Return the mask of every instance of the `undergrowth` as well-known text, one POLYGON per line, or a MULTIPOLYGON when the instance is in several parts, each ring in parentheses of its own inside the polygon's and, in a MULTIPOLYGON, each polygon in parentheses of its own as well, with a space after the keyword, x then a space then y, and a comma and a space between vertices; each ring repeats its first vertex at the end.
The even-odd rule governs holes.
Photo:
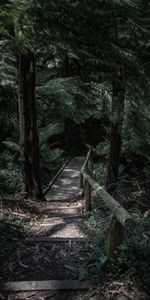
MULTIPOLYGON (((20 156, 20 152, 16 151, 15 152, 13 148, 7 151, 5 148, 5 152, 1 152, 0 155, 0 166, 1 164, 0 173, 0 193, 1 197, 4 196, 16 195, 20 192, 21 188, 21 173, 20 156)), ((50 149, 49 145, 44 145, 41 152, 41 171, 42 185, 44 189, 47 185, 48 185, 50 181, 59 169, 69 158, 69 156, 65 151, 60 148, 50 149)))
POLYGON ((0 162, 1 166, 0 171, 0 190, 1 196, 4 195, 9 195, 16 194, 19 192, 20 188, 20 176, 21 176, 19 160, 18 153, 10 153, 9 151, 5 151, 5 154, 4 152, 0 154, 0 162))
POLYGON ((19 219, 15 218, 15 219, 10 217, 10 215, 6 213, 6 214, 3 215, 0 220, 0 229, 1 233, 0 238, 0 263, 1 269, 4 265, 4 264, 8 262, 10 255, 10 254, 18 245, 18 244, 23 237, 24 237, 27 230, 30 226, 29 220, 25 219, 19 219))
POLYGON ((50 181, 54 176, 57 172, 62 166, 69 158, 69 154, 60 148, 50 149, 50 147, 48 145, 44 145, 43 149, 41 153, 41 171, 42 185, 44 188, 48 185, 50 181))
POLYGON ((112 271, 115 277, 127 278, 128 277, 133 278, 139 288, 144 289, 148 294, 150 285, 150 238, 146 234, 146 232, 149 232, 150 224, 150 220, 143 215, 140 211, 133 212, 133 216, 136 222, 136 226, 134 231, 127 235, 125 241, 120 247, 119 255, 116 259, 112 266, 112 271))
POLYGON ((90 232, 91 236, 95 236, 96 240, 96 245, 95 250, 89 258, 90 261, 96 261, 97 276, 99 276, 99 271, 103 271, 103 266, 106 266, 105 270, 111 271, 112 275, 115 279, 129 279, 133 280, 138 289, 146 292, 147 293, 149 292, 150 280, 150 238, 146 234, 146 232, 149 232, 150 220, 146 217, 139 210, 135 210, 133 214, 133 218, 135 219, 136 223, 135 229, 131 233, 126 235, 125 240, 119 248, 118 254, 116 258, 110 262, 107 261, 105 254, 105 246, 108 227, 108 223, 104 218, 102 214, 98 214, 89 218, 88 223, 90 228, 90 232))

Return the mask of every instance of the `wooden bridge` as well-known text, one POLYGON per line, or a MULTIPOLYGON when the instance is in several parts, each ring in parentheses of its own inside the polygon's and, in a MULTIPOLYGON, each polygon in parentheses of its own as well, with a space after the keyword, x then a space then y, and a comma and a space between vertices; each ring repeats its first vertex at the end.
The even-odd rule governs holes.
MULTIPOLYGON (((91 152, 90 148, 86 158, 80 157, 73 159, 65 166, 61 170, 50 184, 45 194, 47 202, 41 204, 42 217, 46 215, 46 217, 35 222, 24 242, 27 244, 51 244, 70 243, 79 243, 80 246, 78 254, 80 257, 80 252, 88 242, 88 238, 86 235, 84 217, 92 211, 92 190, 94 190, 100 198, 112 212, 113 216, 108 235, 106 252, 108 259, 113 257, 118 246, 122 242, 123 236, 123 232, 130 230, 134 227, 134 222, 132 218, 124 208, 110 195, 92 178, 87 173, 87 167, 91 152)), ((18 291, 41 290, 67 290, 88 289, 90 285, 87 281, 81 281, 77 279, 68 278, 58 279, 34 281, 30 280, 26 281, 20 281, 3 283, 1 286, 2 290, 18 291)), ((73 270, 74 266, 69 264, 69 262, 66 263, 65 254, 64 255, 64 268, 68 267, 73 270)), ((53 268, 57 267, 56 257, 53 263, 53 268)), ((61 245, 57 250, 61 252, 61 245)), ((73 260, 74 262, 78 264, 78 261, 73 260)))

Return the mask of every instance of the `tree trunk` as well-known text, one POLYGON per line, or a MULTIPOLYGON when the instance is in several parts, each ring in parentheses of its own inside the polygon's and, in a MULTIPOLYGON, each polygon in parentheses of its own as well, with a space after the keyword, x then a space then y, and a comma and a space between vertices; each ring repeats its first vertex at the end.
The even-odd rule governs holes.
POLYGON ((29 51, 28 53, 20 53, 18 58, 19 62, 19 66, 18 99, 19 110, 20 128, 20 143, 21 151, 22 173, 22 191, 23 197, 27 198, 30 197, 37 200, 44 200, 40 179, 39 154, 39 142, 37 130, 37 118, 35 98, 35 57, 33 53, 29 51))
POLYGON ((111 128, 110 145, 110 149, 109 154, 107 171, 106 184, 106 189, 110 194, 114 194, 115 190, 116 192, 118 177, 119 171, 120 157, 122 142, 122 130, 124 111, 124 102, 125 90, 123 84, 123 78, 121 74, 119 77, 118 75, 115 81, 114 79, 113 85, 112 106, 112 117, 111 128))

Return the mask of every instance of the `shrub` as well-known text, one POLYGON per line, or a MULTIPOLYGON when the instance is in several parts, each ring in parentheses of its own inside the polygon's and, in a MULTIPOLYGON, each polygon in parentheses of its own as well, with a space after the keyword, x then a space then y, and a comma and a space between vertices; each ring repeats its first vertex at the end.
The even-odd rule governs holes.
POLYGON ((20 188, 20 175, 21 177, 20 171, 19 160, 17 155, 9 152, 10 151, 5 151, 5 153, 1 153, 0 158, 1 169, 0 170, 0 179, 1 195, 7 195, 16 194, 19 192, 20 188))
POLYGON ((137 212, 133 214, 136 221, 136 225, 137 224, 135 229, 131 234, 127 236, 124 242, 120 247, 120 253, 114 264, 112 269, 114 274, 117 276, 121 276, 125 277, 127 276, 134 277, 134 279, 140 287, 141 288, 142 288, 147 292, 148 292, 150 284, 150 240, 148 236, 144 234, 149 228, 150 224, 150 220, 149 220, 142 215, 139 211, 135 211, 137 212))

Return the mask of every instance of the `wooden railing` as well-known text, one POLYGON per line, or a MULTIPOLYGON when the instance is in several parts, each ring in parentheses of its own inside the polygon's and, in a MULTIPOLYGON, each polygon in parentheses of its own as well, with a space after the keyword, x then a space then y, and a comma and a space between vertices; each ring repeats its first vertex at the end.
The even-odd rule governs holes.
POLYGON ((91 194, 92 190, 94 190, 100 198, 110 210, 112 212, 112 216, 109 227, 107 239, 106 244, 106 254, 108 258, 110 258, 114 257, 117 252, 117 248, 122 242, 124 238, 124 235, 126 231, 131 231, 135 227, 135 223, 132 217, 111 195, 92 178, 87 173, 87 167, 88 163, 91 153, 91 148, 90 148, 87 154, 87 156, 82 168, 81 167, 80 176, 80 189, 83 189, 85 194, 85 210, 87 211, 91 211, 92 209, 92 199, 91 194))
POLYGON ((43 190, 44 196, 49 190, 50 192, 51 187, 52 187, 59 176, 62 172, 63 170, 66 166, 70 160, 70 157, 60 168, 54 176, 47 187, 43 190))

